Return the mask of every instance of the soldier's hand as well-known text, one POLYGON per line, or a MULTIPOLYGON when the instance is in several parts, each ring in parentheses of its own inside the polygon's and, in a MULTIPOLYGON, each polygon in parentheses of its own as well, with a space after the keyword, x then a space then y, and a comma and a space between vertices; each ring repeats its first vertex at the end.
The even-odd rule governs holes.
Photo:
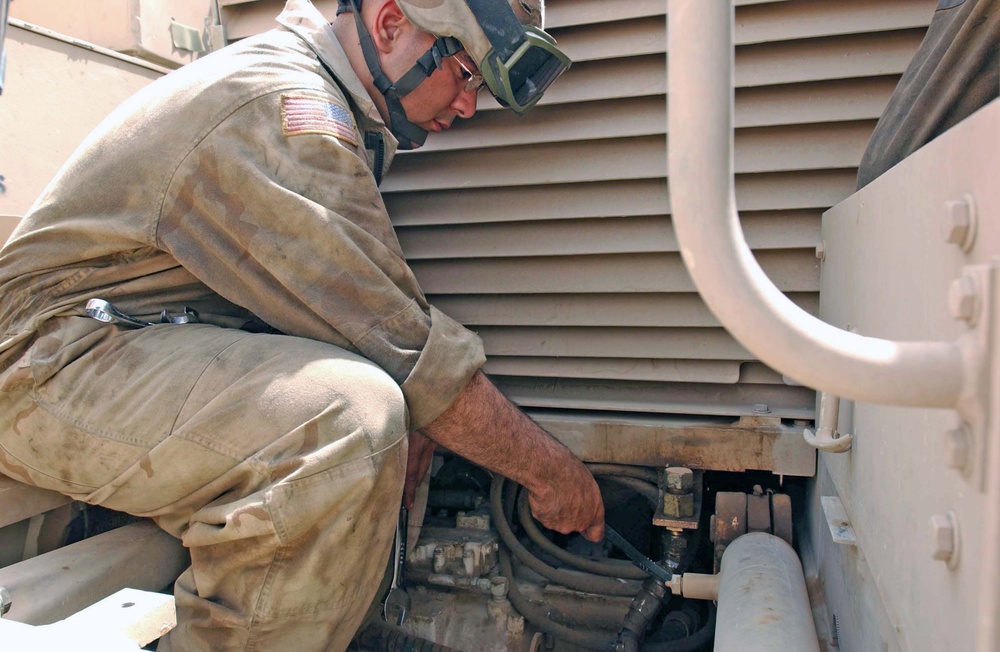
POLYGON ((408 509, 412 509, 414 503, 416 490, 426 474, 431 464, 436 445, 420 431, 414 431, 409 434, 408 448, 403 497, 403 505, 408 509))
POLYGON ((529 492, 529 504, 534 517, 548 528, 564 534, 580 532, 584 538, 593 542, 600 542, 604 536, 604 509, 602 497, 593 476, 582 463, 574 460, 575 464, 560 470, 558 474, 542 482, 541 486, 529 492))

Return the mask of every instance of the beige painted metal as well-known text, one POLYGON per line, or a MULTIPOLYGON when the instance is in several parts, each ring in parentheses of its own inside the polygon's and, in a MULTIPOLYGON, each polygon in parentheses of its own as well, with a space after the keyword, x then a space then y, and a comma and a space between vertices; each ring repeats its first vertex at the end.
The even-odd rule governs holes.
POLYGON ((190 562, 188 554, 179 541, 151 522, 141 522, 110 531, 43 555, 0 569, 0 585, 10 591, 12 606, 5 618, 32 625, 45 625, 64 619, 115 592, 128 587, 144 590, 160 590, 171 584, 190 562))
POLYGON ((176 613, 173 596, 134 589, 124 589, 59 622, 43 626, 33 626, 6 619, 0 619, 0 638, 7 650, 25 650, 93 652, 124 652, 135 651, 162 636, 176 626, 176 613))
POLYGON ((0 475, 0 528, 13 524, 71 502, 69 498, 56 492, 29 486, 0 475))
POLYGON ((659 466, 667 465, 740 472, 750 470, 769 470, 778 475, 811 476, 815 473, 816 456, 813 450, 802 446, 799 428, 782 425, 778 419, 735 421, 676 417, 610 416, 599 419, 583 419, 580 415, 533 411, 532 417, 584 460, 638 465, 659 466))
POLYGON ((779 650, 793 652, 819 652, 820 648, 811 611, 801 564, 793 548, 779 537, 761 532, 743 535, 727 547, 721 562, 714 652, 774 652, 779 650))
MULTIPOLYGON (((963 456, 951 431, 959 425, 954 411, 894 408, 847 402, 841 405, 840 428, 854 434, 853 449, 846 455, 823 455, 817 495, 839 497, 859 542, 857 552, 831 544, 820 510, 813 510, 814 543, 827 581, 827 602, 842 624, 842 649, 935 650, 996 651, 1000 646, 1000 410, 996 405, 1000 368, 996 353, 998 293, 994 277, 993 288, 981 288, 980 298, 993 307, 979 319, 993 340, 988 382, 979 387, 992 403, 981 438, 970 432, 963 456), (932 518, 954 512, 961 535, 957 569, 935 560, 932 518)), ((1000 101, 993 102, 824 215, 823 226, 826 256, 823 264, 821 317, 840 328, 856 328, 861 335, 899 339, 954 339, 970 329, 949 315, 949 286, 970 265, 994 266, 1000 246, 1000 194, 995 173, 1000 167, 1000 101), (975 241, 968 253, 943 238, 947 202, 973 195, 980 223, 975 241)))
POLYGON ((116 51, 152 61, 158 64, 173 67, 192 61, 201 53, 180 48, 172 36, 171 23, 192 28, 200 34, 207 33, 212 14, 212 0, 111 0, 28 0, 11 3, 10 13, 12 17, 46 27, 60 33, 116 51))
POLYGON ((770 280, 747 245, 739 223, 733 190, 732 73, 732 9, 721 4, 671 0, 671 11, 675 17, 670 35, 671 59, 671 103, 669 117, 675 141, 669 157, 669 169, 673 182, 673 218, 685 263, 705 301, 735 338, 767 363, 803 384, 844 396, 887 404, 962 408, 968 419, 978 410, 975 384, 978 380, 979 349, 974 340, 908 342, 860 336, 846 330, 832 327, 795 307, 770 280))
MULTIPOLYGON (((0 172, 5 178, 6 193, 0 196, 0 227, 9 228, 0 234, 0 240, 4 241, 59 168, 90 131, 122 101, 165 72, 163 68, 13 20, 7 32, 6 46, 8 50, 6 82, 0 104, 0 172)), ((32 4, 28 2, 15 2, 12 7, 32 4)))

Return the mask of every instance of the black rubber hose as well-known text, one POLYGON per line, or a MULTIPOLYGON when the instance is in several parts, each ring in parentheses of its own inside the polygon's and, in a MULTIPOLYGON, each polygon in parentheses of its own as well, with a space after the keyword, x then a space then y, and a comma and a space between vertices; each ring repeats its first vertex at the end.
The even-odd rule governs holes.
POLYGON ((508 579, 508 598, 515 609, 532 625, 539 630, 556 638, 580 647, 601 652, 614 652, 614 642, 609 636, 578 630, 555 622, 549 618, 547 611, 533 604, 521 594, 514 579, 510 556, 506 548, 501 547, 499 553, 499 562, 501 574, 508 579))
POLYGON ((584 592, 616 596, 635 596, 641 588, 641 584, 633 580, 623 580, 554 568, 536 557, 519 542, 511 529, 503 508, 503 492, 505 480, 502 476, 496 475, 493 480, 490 492, 490 504, 494 522, 503 541, 514 555, 527 567, 554 582, 571 589, 584 592))
POLYGON ((602 479, 628 488, 643 496, 650 504, 655 513, 658 509, 660 500, 658 487, 643 480, 626 476, 610 476, 602 474, 594 474, 602 479))
POLYGON ((649 624, 660 612, 665 602, 670 596, 670 590, 660 579, 651 577, 645 581, 639 594, 634 598, 621 626, 616 641, 616 652, 639 652, 641 641, 649 624))
POLYGON ((642 652, 696 652, 709 643, 714 635, 715 629, 717 610, 714 604, 708 603, 709 613, 706 623, 699 630, 684 638, 665 642, 647 642, 641 647, 642 652))
POLYGON ((583 557, 569 552, 550 541, 541 531, 536 524, 530 510, 526 495, 522 493, 517 502, 517 509, 518 517, 522 527, 529 538, 544 551, 563 562, 571 565, 583 571, 608 577, 642 580, 649 575, 628 561, 614 560, 602 561, 583 557))
POLYGON ((639 479, 654 484, 658 484, 659 480, 657 472, 649 468, 618 464, 598 463, 587 463, 586 465, 593 475, 598 476, 602 476, 629 477, 639 479))

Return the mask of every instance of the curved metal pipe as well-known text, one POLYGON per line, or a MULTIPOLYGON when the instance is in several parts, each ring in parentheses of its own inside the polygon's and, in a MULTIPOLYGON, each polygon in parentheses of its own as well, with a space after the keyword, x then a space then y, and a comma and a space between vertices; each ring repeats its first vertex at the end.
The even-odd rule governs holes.
POLYGON ((733 106, 733 3, 698 0, 670 0, 668 37, 669 87, 669 173, 673 223, 684 261, 701 296, 718 319, 740 343, 769 366, 805 385, 850 399, 881 404, 955 408, 963 393, 963 350, 956 342, 897 342, 861 336, 833 327, 800 309, 777 289, 759 266, 745 240, 736 211, 733 176, 732 110, 733 106))

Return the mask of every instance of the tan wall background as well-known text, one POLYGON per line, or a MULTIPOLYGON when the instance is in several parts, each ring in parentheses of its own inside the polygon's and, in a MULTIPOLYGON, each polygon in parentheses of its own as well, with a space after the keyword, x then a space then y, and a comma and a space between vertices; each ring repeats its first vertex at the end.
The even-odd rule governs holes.
POLYGON ((84 138, 111 110, 136 91, 163 74, 163 69, 36 30, 10 25, 7 34, 8 63, 4 92, 0 99, 0 172, 5 178, 6 193, 0 196, 0 241, 5 240, 17 219, 24 215, 49 181, 84 138))

